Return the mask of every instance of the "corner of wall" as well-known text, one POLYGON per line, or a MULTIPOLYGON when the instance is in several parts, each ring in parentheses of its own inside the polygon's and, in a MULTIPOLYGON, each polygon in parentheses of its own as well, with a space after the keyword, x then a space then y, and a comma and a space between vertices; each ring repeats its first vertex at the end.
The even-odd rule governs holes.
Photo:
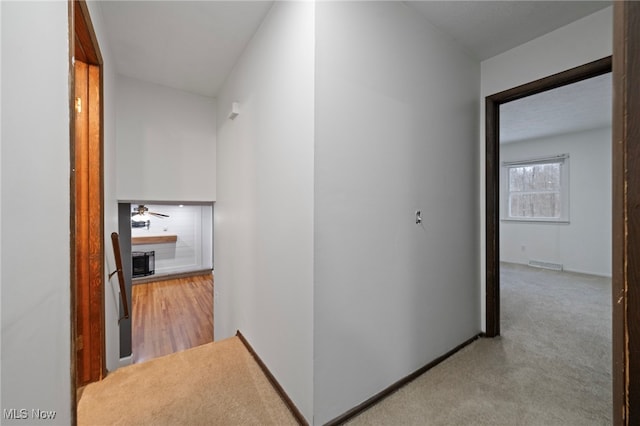
POLYGON ((306 419, 313 417, 313 224, 314 62, 315 58, 314 39, 315 4, 311 2, 275 2, 232 70, 217 98, 217 196, 214 221, 215 275, 215 334, 217 338, 230 336, 240 329, 306 419), (238 102, 238 114, 233 120, 228 117, 233 102, 238 102))

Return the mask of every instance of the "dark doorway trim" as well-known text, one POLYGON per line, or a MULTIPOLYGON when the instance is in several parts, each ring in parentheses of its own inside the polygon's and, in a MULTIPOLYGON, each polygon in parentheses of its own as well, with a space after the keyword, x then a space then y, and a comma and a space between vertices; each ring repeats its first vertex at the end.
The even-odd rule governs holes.
POLYGON ((613 117, 613 233, 612 237, 613 255, 612 271, 613 309, 613 425, 640 425, 640 226, 640 119, 640 60, 639 56, 640 42, 640 2, 614 2, 613 85, 614 90, 613 117))
POLYGON ((386 398, 427 372, 454 355, 481 337, 481 333, 470 338, 444 354, 390 385, 361 403, 335 418, 327 422, 322 426, 339 426, 344 424, 386 398))
POLYGON ((494 337, 500 335, 500 314, 499 249, 499 175, 500 171, 499 158, 499 119, 499 105, 515 100, 611 72, 612 68, 612 56, 605 58, 529 83, 486 97, 485 103, 486 115, 486 268, 486 337, 494 337))
POLYGON ((273 387, 298 423, 300 426, 308 426, 309 424, 304 416, 266 365, 255 351, 243 334, 238 329, 236 335, 254 359, 273 387))

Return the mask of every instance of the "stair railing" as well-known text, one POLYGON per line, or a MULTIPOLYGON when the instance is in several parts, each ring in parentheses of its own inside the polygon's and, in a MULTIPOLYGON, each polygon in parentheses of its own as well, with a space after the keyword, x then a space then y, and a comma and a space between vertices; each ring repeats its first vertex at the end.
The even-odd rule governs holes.
POLYGON ((112 231, 111 238, 113 247, 116 266, 116 270, 110 273, 108 277, 110 280, 113 275, 117 273, 122 304, 123 306, 123 317, 119 318, 118 323, 123 319, 129 319, 129 309, 127 299, 125 283, 124 277, 118 233, 112 231))

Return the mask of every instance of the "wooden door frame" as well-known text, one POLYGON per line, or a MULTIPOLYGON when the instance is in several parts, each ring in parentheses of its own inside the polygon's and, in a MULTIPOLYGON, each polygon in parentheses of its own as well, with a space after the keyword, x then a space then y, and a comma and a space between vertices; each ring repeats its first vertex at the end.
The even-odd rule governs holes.
POLYGON ((605 58, 552 75, 487 97, 485 101, 486 163, 486 286, 486 329, 485 333, 487 337, 495 337, 500 335, 500 284, 499 275, 500 269, 499 246, 500 183, 499 140, 499 105, 512 101, 570 84, 611 72, 612 68, 612 56, 605 58))
POLYGON ((638 90, 640 81, 640 2, 616 1, 614 7, 613 85, 614 89, 613 118, 613 234, 612 238, 613 254, 612 274, 613 338, 613 419, 615 425, 640 425, 640 119, 640 94, 638 90))
POLYGON ((69 37, 69 67, 70 155, 70 287, 71 372, 70 370, 72 408, 71 412, 72 424, 76 424, 77 361, 77 346, 76 337, 78 332, 76 321, 78 313, 78 307, 76 270, 77 266, 75 255, 77 238, 76 229, 76 192, 77 182, 75 173, 76 167, 76 110, 75 93, 76 79, 74 62, 76 58, 88 64, 97 66, 99 70, 99 158, 98 184, 99 188, 99 211, 94 213, 99 219, 99 241, 93 241, 99 244, 99 260, 95 260, 91 263, 99 275, 99 293, 92 296, 93 309, 99 310, 98 315, 101 338, 95 344, 95 349, 100 356, 100 377, 104 376, 106 372, 105 342, 104 281, 104 155, 103 142, 104 138, 103 113, 103 61, 85 0, 68 0, 68 11, 69 33, 73 35, 69 37))

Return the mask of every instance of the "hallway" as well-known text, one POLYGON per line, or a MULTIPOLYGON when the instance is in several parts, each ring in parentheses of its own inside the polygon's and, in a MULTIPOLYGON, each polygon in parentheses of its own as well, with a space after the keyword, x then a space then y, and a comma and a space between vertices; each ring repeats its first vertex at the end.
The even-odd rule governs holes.
MULTIPOLYGON (((503 336, 495 339, 479 339, 349 422, 354 425, 538 425, 598 425, 611 423, 610 279, 595 276, 544 270, 513 264, 502 264, 503 298, 503 336)), ((234 337, 118 370, 101 382, 89 385, 81 396, 78 411, 79 424, 109 423, 126 424, 255 424, 296 424, 281 399, 238 338, 234 337), (126 405, 126 409, 113 409, 120 404, 126 405)))

